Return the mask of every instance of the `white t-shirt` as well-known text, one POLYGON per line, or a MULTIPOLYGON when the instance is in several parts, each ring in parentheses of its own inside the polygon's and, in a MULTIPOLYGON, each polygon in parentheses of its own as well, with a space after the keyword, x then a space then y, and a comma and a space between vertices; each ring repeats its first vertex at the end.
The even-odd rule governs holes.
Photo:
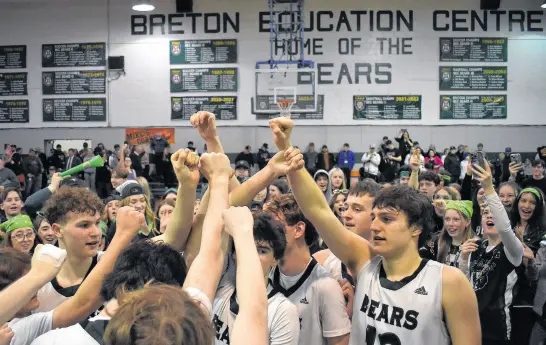
MULTIPOLYGON (((268 285, 268 319, 269 345, 297 345, 300 333, 299 324, 299 317, 297 307, 279 292, 273 291, 272 287, 268 285)), ((218 289, 212 306, 213 310, 212 321, 215 332, 215 345, 229 345, 229 341, 235 320, 238 313, 239 307, 237 299, 235 295, 235 287, 233 283, 228 283, 218 289)))
POLYGON ((342 272, 342 264, 341 260, 337 258, 334 254, 331 253, 327 258, 322 265, 326 270, 335 280, 340 281, 343 279, 342 272))
MULTIPOLYGON (((40 303, 39 307, 32 312, 34 313, 45 312, 50 311, 54 309, 68 299, 73 296, 81 284, 73 287, 64 288, 59 286, 55 279, 49 282, 41 288, 38 292, 37 296, 40 303)), ((105 253, 100 251, 97 252, 96 261, 94 260, 88 272, 88 275, 105 253)))
POLYGON ((273 283, 298 309, 300 321, 300 330, 299 345, 327 345, 326 339, 341 336, 350 333, 351 323, 346 312, 345 301, 340 285, 318 262, 312 258, 306 270, 293 277, 282 275, 278 267, 270 273, 270 278, 273 283))
POLYGON ((52 329, 53 315, 53 311, 42 313, 37 313, 24 318, 19 318, 11 320, 8 324, 8 327, 12 329, 14 336, 9 345, 30 345, 32 341, 41 335, 48 332, 52 329))

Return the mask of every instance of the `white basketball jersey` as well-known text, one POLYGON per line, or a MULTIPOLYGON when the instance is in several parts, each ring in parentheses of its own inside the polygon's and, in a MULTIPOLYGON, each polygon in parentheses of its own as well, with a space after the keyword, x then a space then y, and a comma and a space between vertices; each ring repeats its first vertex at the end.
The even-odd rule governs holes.
MULTIPOLYGON (((272 287, 268 285, 268 320, 269 344, 274 345, 297 345, 300 331, 297 308, 286 298, 279 291, 273 291, 272 287)), ((212 308, 212 321, 215 333, 214 345, 229 345, 231 334, 236 317, 239 311, 239 307, 235 293, 235 288, 233 284, 229 283, 217 291, 212 308)))
POLYGON ((343 279, 342 274, 342 262, 332 253, 331 253, 322 265, 331 276, 338 281, 342 280, 343 279))
POLYGON ((357 278, 357 285, 352 318, 353 326, 351 332, 350 345, 411 345, 415 344, 424 345, 450 345, 450 340, 443 318, 442 297, 442 275, 443 265, 434 261, 423 260, 421 266, 413 275, 398 282, 388 281, 384 272, 381 257, 374 257, 366 266, 361 269, 357 278))
POLYGON ((278 267, 270 273, 270 278, 275 288, 280 290, 298 309, 300 324, 300 330, 299 345, 327 345, 327 338, 337 337, 350 333, 351 324, 346 311, 344 298, 339 283, 334 279, 330 275, 322 266, 317 263, 315 259, 312 259, 309 264, 306 270, 299 275, 297 281, 290 286, 286 286, 282 281, 281 274, 278 267))

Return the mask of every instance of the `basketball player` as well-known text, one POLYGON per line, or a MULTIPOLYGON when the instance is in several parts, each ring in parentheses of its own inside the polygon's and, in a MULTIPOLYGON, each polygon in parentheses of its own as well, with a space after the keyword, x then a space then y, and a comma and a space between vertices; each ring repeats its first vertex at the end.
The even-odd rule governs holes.
MULTIPOLYGON (((382 187, 370 178, 360 182, 351 188, 345 204, 346 210, 342 214, 346 229, 355 233, 366 240, 371 241, 371 233, 370 228, 372 221, 371 217, 373 204, 376 195, 382 187)), ((328 249, 317 252, 313 255, 319 264, 320 264, 331 274, 333 278, 339 281, 346 279, 354 285, 353 272, 349 272, 346 266, 328 249)))
POLYGON ((269 275, 274 287, 282 292, 298 308, 300 321, 300 330, 299 345, 337 345, 348 344, 351 325, 345 306, 345 302, 340 285, 330 275, 310 254, 310 246, 318 241, 318 235, 312 224, 305 218, 292 194, 284 194, 276 197, 264 205, 264 210, 270 214, 284 225, 287 242, 285 254, 279 265, 269 275))
MULTIPOLYGON (((369 345, 402 344, 444 345, 480 345, 481 335, 476 297, 467 279, 460 270, 419 258, 418 248, 427 237, 432 225, 432 207, 427 199, 415 191, 401 185, 381 190, 374 201, 371 229, 375 256, 371 260, 371 247, 368 241, 345 229, 332 212, 309 174, 304 171, 289 172, 288 177, 299 205, 312 223, 317 225, 317 229, 331 251, 353 272, 357 272, 357 285, 353 313, 350 345, 365 343, 369 345)), ((286 150, 287 160, 291 154, 290 134, 293 128, 293 121, 286 118, 277 118, 270 121, 275 143, 282 150, 286 150)))
MULTIPOLYGON (((103 206, 101 201, 94 193, 82 188, 70 188, 62 187, 47 201, 44 207, 44 212, 56 235, 59 240, 59 246, 67 251, 67 260, 58 275, 38 292, 38 298, 41 306, 35 312, 50 311, 75 294, 81 284, 102 257, 103 252, 98 251, 102 235, 100 228, 91 227, 87 222, 76 222, 79 218, 70 216, 82 207, 86 207, 100 216, 103 206)), ((172 165, 179 179, 179 191, 185 192, 178 198, 177 203, 184 207, 189 207, 189 211, 181 211, 180 215, 191 220, 192 208, 195 197, 196 180, 195 175, 196 167, 186 161, 191 155, 182 149, 171 156, 172 165)), ((156 242, 163 242, 172 246, 178 250, 183 250, 191 227, 191 221, 181 220, 168 227, 165 233, 153 239, 156 242)))
MULTIPOLYGON (((254 213, 254 239, 256 247, 262 266, 263 278, 268 289, 268 317, 269 345, 297 345, 300 331, 299 326, 299 317, 297 309, 279 290, 273 288, 268 279, 270 272, 283 257, 286 245, 286 240, 283 226, 272 219, 270 215, 264 212, 254 213)), ((228 271, 226 282, 218 289, 213 304, 213 323, 215 330, 215 344, 229 345, 234 323, 239 312, 238 294, 235 288, 235 277, 228 271)))

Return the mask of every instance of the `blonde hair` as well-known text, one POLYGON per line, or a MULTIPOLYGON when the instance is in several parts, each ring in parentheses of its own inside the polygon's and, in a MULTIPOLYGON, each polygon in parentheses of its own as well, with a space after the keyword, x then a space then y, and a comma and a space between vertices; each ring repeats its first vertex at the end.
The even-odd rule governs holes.
MULTIPOLYGON (((438 237, 438 246, 437 261, 441 263, 445 263, 446 258, 453 240, 451 236, 448 234, 444 223, 444 226, 440 233, 438 237)), ((465 241, 474 237, 475 236, 470 219, 468 218, 458 210, 454 210, 465 220, 469 222, 467 227, 465 229, 465 241)))
MULTIPOLYGON (((145 193, 144 196, 146 200, 146 204, 145 215, 148 226, 151 232, 155 235, 159 235, 160 233, 156 228, 156 218, 154 213, 151 208, 149 198, 148 198, 145 193)), ((125 206, 131 206, 130 203, 130 196, 121 200, 120 207, 125 206)))
POLYGON ((339 168, 335 167, 330 170, 328 176, 329 174, 329 183, 331 187, 331 178, 334 173, 339 172, 342 176, 342 185, 338 188, 335 189, 347 189, 347 183, 344 172, 339 168))
POLYGON ((212 324, 207 316, 198 304, 183 290, 178 287, 164 285, 152 286, 148 285, 143 288, 129 293, 122 293, 118 298, 119 308, 108 324, 104 336, 105 344, 110 345, 179 345, 183 344, 202 345, 209 345, 213 343, 214 335, 212 324))
POLYGON ((143 188, 145 192, 145 194, 148 200, 151 200, 151 193, 150 189, 149 184, 146 178, 142 177, 137 177, 136 180, 143 188))

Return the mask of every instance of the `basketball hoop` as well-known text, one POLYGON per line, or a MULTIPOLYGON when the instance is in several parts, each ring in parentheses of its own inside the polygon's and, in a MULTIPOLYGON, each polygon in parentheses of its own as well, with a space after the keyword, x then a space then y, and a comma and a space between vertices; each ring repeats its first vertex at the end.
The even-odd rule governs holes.
POLYGON ((291 113, 290 113, 293 103, 294 105, 294 100, 288 99, 285 99, 281 100, 277 100, 277 104, 280 110, 280 115, 283 117, 289 118, 290 120, 291 113))

